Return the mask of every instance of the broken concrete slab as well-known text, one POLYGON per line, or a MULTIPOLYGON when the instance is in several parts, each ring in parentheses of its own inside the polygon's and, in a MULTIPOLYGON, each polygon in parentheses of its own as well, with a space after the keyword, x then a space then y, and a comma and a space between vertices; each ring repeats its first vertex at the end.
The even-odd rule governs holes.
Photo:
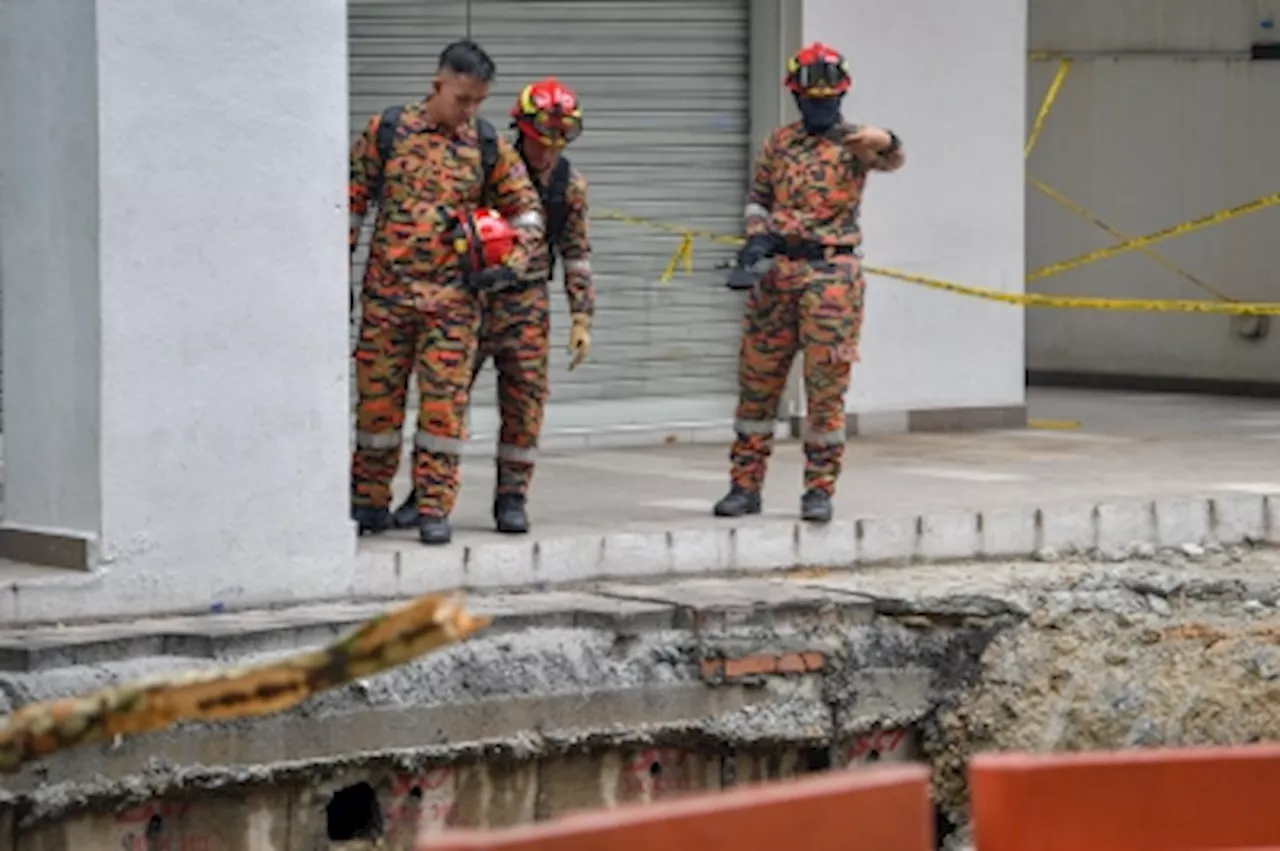
POLYGON ((695 579, 652 582, 640 584, 610 583, 594 583, 587 586, 593 593, 616 599, 656 602, 674 608, 675 627, 697 631, 720 631, 733 626, 771 626, 803 623, 809 627, 829 623, 868 623, 874 610, 871 598, 853 591, 832 591, 769 578, 742 577, 731 580, 719 579, 695 579))
MULTIPOLYGON (((172 795, 246 794, 257 788, 325 784, 326 778, 360 776, 386 801, 403 800, 385 778, 445 766, 508 765, 523 781, 474 776, 470 788, 500 797, 512 818, 527 817, 541 766, 587 757, 598 770, 585 780, 597 804, 617 794, 618 770, 638 748, 672 749, 697 756, 721 780, 737 771, 737 755, 791 753, 790 761, 826 767, 921 755, 940 767, 948 807, 963 793, 950 786, 975 742, 1191 740, 1198 736, 1273 735, 1274 636, 1280 635, 1280 552, 1268 548, 1213 551, 1203 553, 1155 552, 1152 558, 1118 563, 1078 557, 1047 561, 908 566, 756 577, 629 583, 473 599, 521 628, 494 631, 391 672, 319 696, 292 711, 260 720, 182 728, 55 756, 7 781, 24 816, 18 830, 97 809, 105 811, 172 795), (788 617, 711 620, 679 629, 677 610, 759 613, 774 605, 798 607, 788 617), (829 615, 845 604, 858 616, 843 620, 829 615), (1239 695, 1247 713, 1236 712, 1226 695, 1239 695), (1119 699, 1127 721, 1110 724, 1119 699), (1078 718, 1090 718, 1097 731, 1078 729, 1078 718), (1146 706, 1161 720, 1142 726, 1146 706)), ((21 700, 54 696, 131 675, 144 667, 184 667, 193 661, 161 658, 0 675, 0 694, 21 700)), ((462 809, 461 780, 451 803, 432 800, 446 812, 462 809)))

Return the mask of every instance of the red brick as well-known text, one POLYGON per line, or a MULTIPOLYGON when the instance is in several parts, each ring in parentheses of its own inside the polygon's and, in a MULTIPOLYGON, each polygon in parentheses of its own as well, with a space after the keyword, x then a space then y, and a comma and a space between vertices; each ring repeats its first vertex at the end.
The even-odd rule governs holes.
POLYGON ((1063 851, 1087 848, 1091 851, 1151 851, 1173 849, 1247 848, 1280 844, 1280 810, 1276 809, 1275 790, 1280 788, 1280 745, 1238 747, 1142 750, 1102 753, 1047 755, 1007 754, 978 756, 970 770, 976 845, 984 851, 1063 851))
POLYGON ((718 679, 724 675, 725 664, 723 659, 716 658, 703 660, 701 664, 701 678, 713 680, 718 679))
POLYGON ((724 661, 724 674, 726 679, 734 680, 749 676, 775 673, 778 668, 778 658, 771 654, 759 654, 751 656, 724 661))
POLYGON ((456 831, 422 839, 418 851, 642 851, 705 851, 709 848, 732 848, 736 851, 778 851, 785 848, 802 848, 808 851, 846 851, 854 842, 859 851, 932 851, 934 847, 933 816, 927 768, 920 766, 886 766, 855 773, 830 773, 761 786, 744 787, 721 793, 567 817, 555 822, 500 831, 456 831))
POLYGON ((806 662, 803 655, 799 653, 787 653, 778 657, 777 662, 777 669, 779 673, 792 674, 803 673, 807 670, 806 662))

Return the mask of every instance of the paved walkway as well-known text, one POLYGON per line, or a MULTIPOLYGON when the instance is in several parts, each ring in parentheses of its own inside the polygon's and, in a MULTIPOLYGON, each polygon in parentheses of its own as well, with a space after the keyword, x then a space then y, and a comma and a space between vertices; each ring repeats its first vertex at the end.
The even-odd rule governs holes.
MULTIPOLYGON (((713 429, 697 431, 701 444, 674 443, 644 448, 548 451, 539 466, 531 501, 534 532, 527 536, 498 536, 489 517, 493 471, 491 456, 471 454, 464 461, 465 481, 455 519, 456 541, 447 548, 425 547, 408 531, 365 540, 349 594, 358 598, 402 596, 453 587, 535 586, 600 578, 627 579, 656 575, 769 570, 805 565, 845 566, 906 560, 1026 556, 1043 549, 1124 552, 1143 547, 1251 540, 1280 542, 1280 404, 1267 400, 1035 389, 1028 395, 1031 420, 1079 423, 1077 427, 860 437, 850 442, 833 523, 820 527, 797 522, 802 456, 798 442, 778 443, 765 490, 765 516, 735 520, 711 517, 711 506, 727 487, 728 430, 718 441, 713 429)), ((0 578, 13 582, 49 572, 0 564, 0 578)), ((407 492, 406 472, 402 471, 396 493, 407 492)))
MULTIPOLYGON (((1034 389, 1028 395, 1032 420, 1080 422, 1079 429, 1030 429, 861 437, 851 441, 836 506, 837 518, 910 515, 957 509, 986 509, 1237 493, 1280 495, 1280 403, 1177 395, 1034 389)), ((711 517, 711 506, 727 488, 728 435, 725 443, 543 453, 530 500, 535 540, 602 531, 653 531, 726 522, 711 517)), ((455 518, 456 542, 463 545, 511 540, 493 533, 489 515, 493 474, 489 457, 466 458, 464 484, 455 518)), ((777 446, 765 489, 765 517, 796 518, 801 487, 802 452, 799 443, 788 441, 777 446)), ((401 531, 369 545, 372 550, 396 546, 420 548, 412 534, 401 531)), ((396 494, 407 491, 407 474, 402 471, 396 494)))

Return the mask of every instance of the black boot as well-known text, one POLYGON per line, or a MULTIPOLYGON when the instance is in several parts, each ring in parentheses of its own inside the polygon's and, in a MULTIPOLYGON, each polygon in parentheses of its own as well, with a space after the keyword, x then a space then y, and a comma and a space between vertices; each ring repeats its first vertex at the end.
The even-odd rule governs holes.
POLYGON ((827 523, 832 519, 833 509, 830 495, 824 491, 817 489, 810 489, 803 494, 801 501, 801 520, 818 523, 827 523))
POLYGON ((420 519, 418 509, 416 491, 411 491, 402 504, 396 508, 392 515, 392 524, 393 528, 401 529, 418 528, 420 519))
POLYGON ((351 513, 351 518, 358 523, 358 535, 376 535, 386 531, 391 525, 391 515, 387 508, 370 506, 352 506, 351 513))
POLYGON ((731 517, 760 514, 762 509, 762 503, 759 491, 750 491, 734 484, 727 495, 716 503, 713 510, 714 516, 731 517))
POLYGON ((498 532, 508 534, 526 534, 529 529, 529 521, 526 509, 526 497, 522 494, 508 494, 497 494, 493 506, 493 515, 498 532))
POLYGON ((429 515, 422 515, 419 520, 419 536, 422 543, 429 545, 443 545, 451 542, 452 530, 448 517, 429 515))

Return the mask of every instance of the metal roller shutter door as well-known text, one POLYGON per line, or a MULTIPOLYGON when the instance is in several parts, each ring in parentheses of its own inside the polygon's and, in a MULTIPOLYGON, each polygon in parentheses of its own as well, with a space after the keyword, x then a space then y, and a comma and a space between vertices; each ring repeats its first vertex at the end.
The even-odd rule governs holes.
MULTIPOLYGON (((587 132, 570 150, 571 159, 591 183, 593 207, 738 234, 748 166, 748 9, 746 0, 473 1, 470 12, 472 35, 498 62, 498 79, 483 113, 505 132, 507 112, 521 85, 553 73, 575 87, 584 102, 587 132)), ((667 285, 658 281, 680 240, 670 234, 596 219, 592 229, 598 300, 591 361, 571 374, 567 369, 567 308, 560 279, 553 283, 552 395, 546 428, 588 428, 730 418, 742 300, 723 289, 723 273, 710 268, 733 250, 699 242, 694 275, 681 273, 667 285)), ((358 133, 370 115, 392 103, 407 102, 427 90, 440 49, 466 31, 466 3, 416 0, 351 0, 350 23, 352 133, 358 133)), ((476 387, 472 420, 475 436, 493 434, 494 383, 490 365, 476 387)))

